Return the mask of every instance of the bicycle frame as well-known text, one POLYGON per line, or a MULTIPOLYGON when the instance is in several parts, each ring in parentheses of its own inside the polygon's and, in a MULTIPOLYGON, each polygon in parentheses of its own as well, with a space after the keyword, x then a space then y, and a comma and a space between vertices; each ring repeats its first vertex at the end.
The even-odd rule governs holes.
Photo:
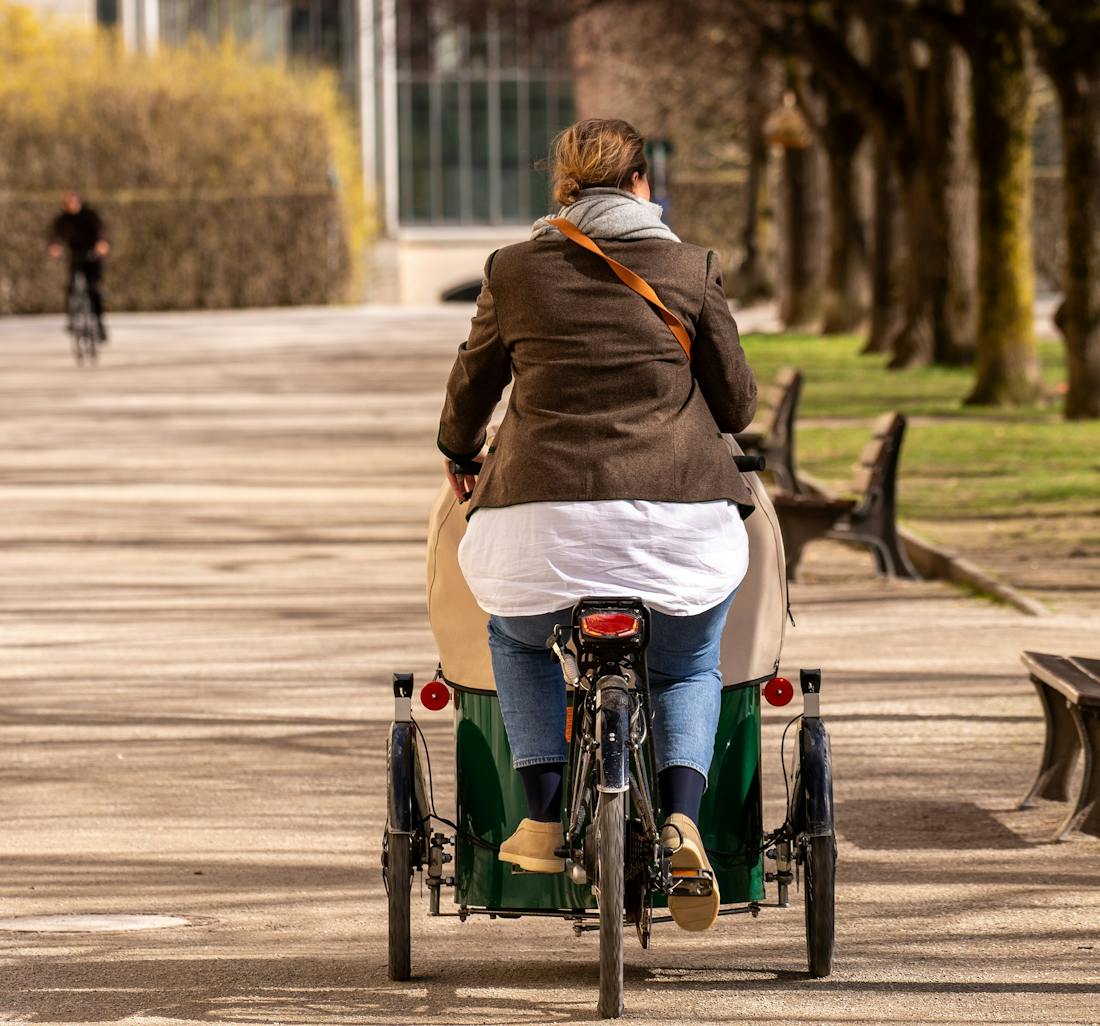
POLYGON ((591 821, 591 813, 598 793, 639 792, 640 804, 648 810, 650 823, 654 819, 647 786, 644 790, 631 785, 645 769, 641 746, 650 735, 648 725, 651 717, 644 656, 649 630, 649 612, 639 599, 583 599, 577 602, 569 625, 557 625, 548 645, 560 662, 566 682, 573 688, 572 725, 569 756, 571 790, 567 813, 566 847, 574 851, 582 841, 582 831, 591 821), (595 638, 582 633, 582 617, 603 610, 635 616, 640 629, 628 637, 595 638), (571 639, 576 655, 566 647, 571 639))
POLYGON ((662 848, 650 780, 651 768, 657 764, 651 727, 653 716, 645 657, 652 618, 640 598, 585 598, 576 603, 570 626, 559 625, 547 643, 559 660, 567 683, 573 687, 572 730, 569 757, 571 784, 563 855, 570 861, 569 871, 575 883, 587 883, 592 869, 587 833, 592 824, 599 793, 628 793, 640 831, 634 835, 634 843, 649 854, 644 867, 648 891, 710 891, 709 877, 672 877, 669 861, 672 852, 662 848), (597 637, 585 632, 583 625, 587 616, 602 614, 634 616, 639 628, 626 636, 597 637), (576 654, 565 647, 568 632, 576 654))
POLYGON ((86 276, 83 270, 75 270, 68 297, 68 313, 70 321, 74 354, 79 364, 87 357, 91 361, 95 361, 97 346, 97 330, 86 276))

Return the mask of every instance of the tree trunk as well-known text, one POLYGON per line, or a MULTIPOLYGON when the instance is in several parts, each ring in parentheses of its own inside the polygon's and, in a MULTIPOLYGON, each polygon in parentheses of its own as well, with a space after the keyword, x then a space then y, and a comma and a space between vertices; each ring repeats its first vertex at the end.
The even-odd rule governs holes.
POLYGON ((921 166, 898 166, 906 243, 902 282, 904 320, 899 330, 889 342, 890 360, 888 366, 893 369, 925 366, 933 362, 936 346, 932 305, 935 283, 938 277, 931 225, 936 210, 931 193, 929 176, 921 166))
POLYGON ((790 147, 784 150, 784 169, 786 206, 785 229, 785 284, 781 306, 781 316, 787 331, 817 331, 822 321, 824 293, 824 270, 822 257, 824 246, 824 216, 822 199, 824 188, 823 160, 817 147, 790 147))
POLYGON ((822 131, 829 171, 830 229, 829 254, 822 330, 827 334, 860 331, 866 322, 870 294, 869 264, 863 214, 862 189, 865 177, 860 159, 865 130, 862 121, 844 106, 840 97, 831 91, 826 96, 826 108, 822 131))
POLYGON ((928 43, 928 60, 922 65, 909 60, 904 70, 907 110, 917 148, 896 147, 894 153, 902 183, 909 265, 905 272, 906 294, 906 320, 891 344, 891 367, 970 363, 974 354, 974 319, 973 174, 967 136, 965 59, 958 48, 938 39, 928 43))
MULTIPOLYGON (((890 131, 892 145, 887 142, 878 121, 869 126, 878 129, 874 134, 873 173, 874 188, 873 199, 872 278, 871 322, 869 335, 863 353, 888 353, 892 351, 892 342, 904 324, 905 310, 903 284, 908 257, 903 244, 905 226, 902 219, 899 182, 893 159, 897 147, 896 134, 890 131)), ((871 68, 875 78, 897 96, 902 92, 896 39, 885 20, 879 16, 872 24, 870 43, 871 68)))
POLYGON ((1027 404, 1039 396, 1041 380, 1033 323, 1034 281, 1031 246, 1031 113, 1032 59, 1030 39, 1014 7, 1007 2, 984 4, 977 20, 972 63, 976 149, 979 169, 979 320, 977 336, 977 381, 967 403, 988 405, 1027 404))
POLYGON ((1061 68, 1054 78, 1061 102, 1063 153, 1063 195, 1067 249, 1065 273, 1065 298, 1062 321, 1067 358, 1068 386, 1064 412, 1068 419, 1100 418, 1100 61, 1091 47, 1079 65, 1061 68))
MULTIPOLYGON (((810 73, 799 78, 799 97, 808 120, 823 148, 828 167, 829 234, 822 329, 826 334, 860 331, 866 322, 870 299, 870 276, 865 209, 867 196, 867 157, 862 144, 868 133, 864 120, 841 91, 832 86, 826 77, 810 73)), ((834 11, 836 32, 853 54, 866 61, 870 42, 863 22, 838 5, 834 11)))
POLYGON ((889 155, 880 144, 875 143, 873 159, 874 201, 873 212, 871 281, 871 319, 869 335, 863 353, 884 353, 890 351, 891 343, 902 322, 903 316, 901 280, 902 253, 900 249, 901 226, 899 211, 899 194, 896 177, 889 155))
POLYGON ((904 213, 905 261, 901 274, 904 320, 891 340, 891 366, 897 368, 939 362, 961 362, 973 346, 957 309, 965 308, 966 276, 955 269, 967 266, 966 252, 952 249, 961 243, 961 234, 948 229, 957 215, 952 206, 966 192, 947 188, 956 173, 955 162, 961 159, 954 122, 965 99, 945 54, 950 55, 950 45, 935 31, 926 40, 915 37, 909 19, 879 12, 869 17, 872 34, 871 70, 852 53, 846 41, 829 30, 820 19, 807 14, 800 26, 806 34, 804 44, 817 69, 861 115, 892 161, 897 174, 904 213), (957 286, 962 296, 951 298, 957 286))
POLYGON ((956 45, 934 46, 931 70, 933 100, 926 136, 933 145, 931 170, 934 175, 933 189, 941 216, 936 223, 937 234, 936 247, 942 255, 939 279, 933 299, 934 330, 937 338, 936 363, 969 364, 975 359, 977 315, 977 193, 976 168, 971 142, 972 127, 969 66, 965 53, 956 45))
POLYGON ((765 122, 776 100, 776 90, 771 87, 774 74, 761 46, 753 54, 748 81, 754 84, 747 97, 748 165, 745 212, 741 238, 743 252, 733 291, 742 306, 772 298, 775 292, 770 253, 772 215, 769 194, 769 148, 764 129, 765 122))

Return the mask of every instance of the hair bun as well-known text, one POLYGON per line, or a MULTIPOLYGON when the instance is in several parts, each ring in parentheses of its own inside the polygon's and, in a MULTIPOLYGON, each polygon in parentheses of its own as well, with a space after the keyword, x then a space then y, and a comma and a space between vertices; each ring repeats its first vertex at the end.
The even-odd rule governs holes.
POLYGON ((562 206, 567 206, 575 202, 581 189, 581 183, 571 176, 565 175, 555 180, 555 201, 562 206))
POLYGON ((569 126, 554 139, 548 162, 551 170, 554 200, 561 206, 567 206, 575 202, 582 187, 599 186, 627 189, 634 174, 646 175, 648 168, 644 152, 644 139, 628 122, 617 119, 586 119, 569 126))

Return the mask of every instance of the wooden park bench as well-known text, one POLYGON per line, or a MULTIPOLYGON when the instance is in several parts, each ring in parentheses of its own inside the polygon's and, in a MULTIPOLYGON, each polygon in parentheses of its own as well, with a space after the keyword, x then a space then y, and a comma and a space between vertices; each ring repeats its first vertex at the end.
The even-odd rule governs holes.
POLYGON ((765 457, 767 469, 773 476, 777 487, 786 492, 796 493, 801 490, 795 468, 794 449, 795 424, 803 379, 800 371, 788 367, 780 370, 767 400, 768 413, 760 423, 751 425, 744 431, 736 434, 735 438, 743 452, 748 455, 761 455, 765 457))
POLYGON ((1055 834, 1054 840, 1062 840, 1074 829, 1100 838, 1100 660, 1024 651, 1021 658, 1037 691, 1044 715, 1046 731, 1043 754, 1035 781, 1019 808, 1032 806, 1037 798, 1063 802, 1071 800, 1071 784, 1080 752, 1084 754, 1084 770, 1075 804, 1055 834))
POLYGON ((896 495, 898 467, 906 420, 901 413, 886 413, 875 421, 872 440, 863 448, 851 488, 857 499, 836 498, 820 494, 776 494, 773 499, 783 535, 788 578, 794 579, 805 545, 816 539, 826 537, 870 546, 880 574, 909 579, 921 579, 900 544, 897 532, 896 495))

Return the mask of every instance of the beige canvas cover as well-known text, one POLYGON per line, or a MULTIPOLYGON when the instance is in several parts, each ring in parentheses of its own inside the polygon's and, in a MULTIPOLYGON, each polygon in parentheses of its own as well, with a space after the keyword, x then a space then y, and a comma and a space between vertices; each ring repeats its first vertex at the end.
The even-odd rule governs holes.
MULTIPOLYGON (((787 598, 784 555, 778 521, 764 487, 755 474, 746 475, 758 508, 745 522, 750 544, 749 570, 733 604, 722 641, 722 672, 726 684, 735 684, 771 676, 778 664, 787 614, 787 598)), ((465 506, 460 504, 447 484, 443 485, 433 506, 429 526, 427 564, 427 596, 429 617, 445 679, 453 683, 479 690, 495 690, 487 641, 487 615, 476 603, 459 569, 457 551, 466 527, 465 506)))
POLYGON ((433 505, 429 524, 427 562, 427 599, 430 624, 437 643, 438 655, 444 676, 449 682, 480 690, 495 690, 487 638, 488 615, 478 606, 461 572, 458 562, 458 547, 466 528, 465 512, 468 507, 459 503, 448 483, 444 483, 433 505))
POLYGON ((788 599, 783 542, 777 515, 762 482, 756 474, 746 474, 746 478, 753 493, 756 509, 745 522, 750 552, 748 572, 735 597, 723 636, 721 658, 723 679, 726 684, 736 684, 772 676, 778 667, 787 620, 788 599))

